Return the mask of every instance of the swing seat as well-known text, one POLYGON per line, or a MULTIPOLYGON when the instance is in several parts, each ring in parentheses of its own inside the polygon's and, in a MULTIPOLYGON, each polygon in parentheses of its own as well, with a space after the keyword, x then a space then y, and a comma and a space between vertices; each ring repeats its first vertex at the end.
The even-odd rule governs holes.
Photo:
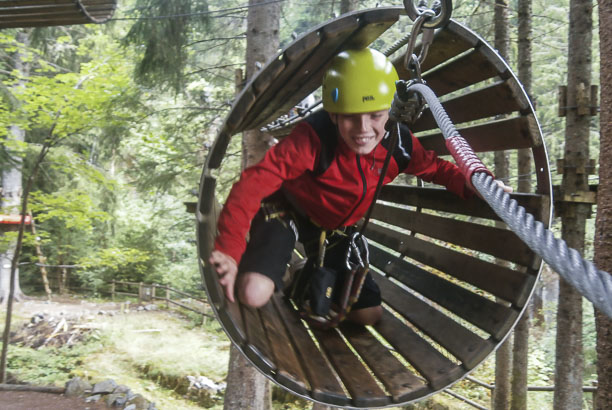
MULTIPOLYGON (((299 396, 328 405, 356 408, 369 408, 404 405, 444 389, 463 378, 501 344, 524 311, 540 274, 542 261, 505 226, 485 202, 476 197, 465 201, 443 189, 407 182, 388 185, 382 190, 366 232, 370 245, 370 269, 382 292, 384 313, 381 321, 371 328, 343 323, 336 329, 324 331, 309 327, 298 315, 293 303, 277 293, 268 304, 259 310, 226 301, 216 275, 206 261, 212 249, 216 225, 215 180, 210 171, 220 166, 231 136, 244 130, 264 127, 318 88, 330 59, 343 49, 367 46, 399 20, 403 7, 387 7, 352 12, 312 29, 279 53, 248 83, 236 99, 215 141, 203 170, 196 216, 200 267, 210 303, 230 339, 261 372, 277 384, 299 396)), ((535 193, 516 192, 511 196, 547 226, 551 217, 551 184, 546 151, 532 104, 509 67, 487 43, 454 20, 437 31, 423 67, 423 79, 441 97, 451 119, 476 152, 484 155, 497 150, 530 150, 535 171, 535 193)), ((442 156, 450 155, 428 109, 411 128, 424 146, 442 156)), ((392 57, 401 79, 410 78, 402 64, 404 56, 392 57)), ((274 134, 279 138, 288 133, 289 127, 279 127, 274 134)))
POLYGON ((85 24, 94 23, 100 24, 109 20, 112 16, 116 7, 116 0, 20 0, 16 1, 0 1, 0 28, 35 27, 40 27, 60 25, 85 24))

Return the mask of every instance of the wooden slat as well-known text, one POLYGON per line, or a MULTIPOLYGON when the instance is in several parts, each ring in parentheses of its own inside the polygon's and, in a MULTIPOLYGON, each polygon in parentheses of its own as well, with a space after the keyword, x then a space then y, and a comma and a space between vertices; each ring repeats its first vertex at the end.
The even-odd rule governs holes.
POLYGON ((81 3, 87 13, 84 13, 75 1, 49 1, 39 0, 37 1, 22 1, 16 2, 12 1, 0 3, 0 28, 32 27, 77 24, 100 23, 110 18, 115 10, 116 2, 107 0, 92 0, 88 1, 84 0, 81 3))
MULTIPOLYGON (((486 123, 473 126, 463 127, 457 127, 458 132, 469 144, 472 148, 474 152, 486 152, 506 150, 513 150, 529 148, 542 145, 537 123, 533 114, 523 116, 491 121, 486 123)), ((438 156, 449 155, 442 132, 423 136, 419 136, 419 140, 425 149, 435 151, 438 156)))
POLYGON ((313 332, 337 372, 350 395, 352 404, 359 407, 371 407, 384 406, 390 403, 390 399, 387 395, 378 385, 376 381, 355 355, 350 349, 335 329, 325 330, 313 329, 313 332))
POLYGON ((386 310, 384 310, 382 319, 374 326, 375 330, 389 342, 429 383, 434 390, 439 389, 455 381, 465 373, 463 369, 443 356, 440 352, 435 349, 426 341, 386 310))
POLYGON ((273 302, 279 313, 280 317, 287 329, 287 332, 298 355, 302 359, 303 369, 308 379, 311 388, 310 392, 312 399, 339 406, 348 405, 351 400, 345 394, 333 371, 324 357, 317 347, 304 326, 303 322, 299 318, 297 312, 289 306, 283 300, 273 298, 273 302))
MULTIPOLYGON (((515 91, 511 85, 512 80, 498 82, 494 84, 462 95, 443 102, 443 106, 452 122, 456 124, 492 117, 505 114, 510 114, 516 111, 529 109, 529 105, 521 105, 516 96, 515 91)), ((419 119, 411 127, 412 131, 416 132, 438 128, 437 124, 431 111, 428 108, 419 119)))
POLYGON ((516 305, 522 307, 529 295, 534 279, 525 273, 519 272, 506 267, 475 258, 467 254, 455 251, 418 238, 401 233, 379 225, 370 224, 366 230, 366 235, 382 245, 395 250, 406 256, 467 283, 516 305))
POLYGON ((343 48, 350 49, 360 49, 368 46, 379 37, 391 26, 397 22, 400 14, 405 10, 400 6, 398 7, 383 7, 371 9, 364 13, 361 10, 353 13, 359 16, 360 29, 352 36, 348 40, 343 48))
POLYGON ((340 328, 343 334, 376 376, 390 393, 394 402, 405 402, 427 394, 428 388, 421 378, 416 376, 390 352, 389 348, 385 346, 377 339, 363 326, 356 325, 346 321, 340 328))
POLYGON ((447 64, 437 68, 423 75, 423 78, 436 94, 439 97, 496 76, 501 74, 499 73, 496 66, 492 63, 487 49, 480 47, 466 54, 447 64))
POLYGON ((253 84, 249 83, 241 92, 235 101, 229 114, 225 121, 224 130, 230 135, 238 132, 243 128, 240 128, 245 116, 257 104, 261 104, 262 99, 258 99, 253 88, 253 84))
MULTIPOLYGON (((436 31, 433 42, 430 46, 427 56, 421 67, 423 73, 474 47, 480 42, 475 36, 464 27, 460 26, 456 22, 452 21, 444 28, 436 31)), ((404 65, 405 53, 393 59, 393 63, 397 69, 399 77, 405 79, 410 78, 410 73, 405 69, 404 65)), ((415 54, 419 55, 421 48, 419 43, 415 48, 415 54)))
POLYGON ((321 40, 315 50, 286 83, 276 93, 269 95, 267 99, 258 100, 258 104, 245 117, 241 129, 247 129, 256 128, 265 124, 278 116, 279 110, 288 111, 284 107, 292 107, 317 88, 320 83, 321 77, 317 77, 314 81, 309 81, 314 74, 318 74, 323 66, 323 70, 340 47, 360 27, 356 18, 352 16, 346 16, 321 27, 318 32, 321 40))
MULTIPOLYGON (((489 206, 485 201, 474 196, 473 198, 464 200, 459 199, 456 195, 444 189, 427 187, 427 188, 413 186, 389 184, 384 187, 381 192, 380 200, 434 210, 494 220, 501 220, 489 206)), ((517 201, 519 205, 524 207, 527 212, 538 215, 543 203, 544 197, 537 194, 513 193, 510 197, 517 201)))
POLYGON ((471 369, 483 360, 496 347, 492 340, 486 340, 464 327, 441 312, 380 275, 375 274, 374 277, 380 288, 386 303, 411 323, 462 362, 467 369, 471 369))
POLYGON ((321 27, 318 31, 321 41, 313 54, 299 66, 299 71, 285 82, 278 91, 270 95, 270 99, 261 99, 261 109, 254 107, 245 120, 242 129, 258 128, 272 121, 295 105, 305 97, 319 87, 328 64, 333 56, 343 49, 352 48, 361 48, 367 46, 391 26, 398 18, 401 8, 395 7, 359 11, 342 16, 337 20, 321 27))
POLYGON ((482 252, 503 259, 526 266, 531 264, 533 257, 533 253, 528 246, 524 244, 516 234, 509 230, 462 221, 385 205, 379 203, 373 209, 372 218, 409 230, 413 233, 417 233, 482 252))
POLYGON ((247 338, 245 330, 245 326, 242 320, 242 316, 240 312, 240 307, 238 303, 225 300, 224 304, 217 312, 220 321, 223 327, 234 343, 235 343, 239 346, 243 346, 247 338))
POLYGON ((257 310, 240 304, 247 337, 247 342, 243 348, 244 352, 258 368, 268 374, 272 374, 276 370, 276 366, 273 360, 273 355, 261 321, 257 310))
POLYGON ((410 288, 488 333, 498 342, 511 328, 514 321, 518 316, 518 311, 504 306, 459 286, 410 263, 399 259, 377 247, 378 246, 370 244, 370 264, 377 267, 382 271, 398 280, 410 288))
POLYGON ((274 358, 277 369, 275 375, 276 381, 301 395, 307 395, 310 388, 303 370, 300 361, 292 347, 292 343, 272 301, 260 309, 261 316, 274 358))
MULTIPOLYGON (((18 0, 14 1, 6 0, 2 0, 0 3, 0 8, 7 7, 23 8, 32 7, 49 7, 65 5, 76 5, 75 0, 18 0)), ((86 6, 96 4, 100 4, 111 3, 111 1, 107 0, 81 0, 82 4, 86 6)), ((115 3, 113 0, 112 3, 115 3)))

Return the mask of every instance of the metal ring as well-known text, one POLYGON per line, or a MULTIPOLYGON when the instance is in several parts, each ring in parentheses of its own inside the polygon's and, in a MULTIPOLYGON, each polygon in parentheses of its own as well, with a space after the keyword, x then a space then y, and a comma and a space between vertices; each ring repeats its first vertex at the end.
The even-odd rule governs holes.
MULTIPOLYGON (((440 12, 433 17, 427 19, 427 21, 422 25, 426 28, 431 28, 433 29, 441 27, 448 23, 451 17, 452 11, 452 0, 440 0, 440 6, 441 4, 440 12)), ((404 6, 409 17, 415 22, 419 16, 423 14, 423 10, 416 7, 414 0, 403 0, 404 6)))

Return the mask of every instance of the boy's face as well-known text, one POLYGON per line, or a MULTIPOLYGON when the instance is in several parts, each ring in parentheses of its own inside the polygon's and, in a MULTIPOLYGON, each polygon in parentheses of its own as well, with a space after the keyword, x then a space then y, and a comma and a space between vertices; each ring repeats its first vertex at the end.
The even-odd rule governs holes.
POLYGON ((372 112, 357 114, 330 114, 331 119, 337 126, 341 137, 351 150, 360 155, 366 155, 373 151, 376 146, 382 139, 385 133, 384 127, 388 117, 388 110, 381 110, 372 112))

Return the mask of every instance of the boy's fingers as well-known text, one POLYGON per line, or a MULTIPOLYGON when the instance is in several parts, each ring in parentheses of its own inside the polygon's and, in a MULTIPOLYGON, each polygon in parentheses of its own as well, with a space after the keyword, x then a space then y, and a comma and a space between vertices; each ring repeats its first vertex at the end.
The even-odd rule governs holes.
POLYGON ((229 276, 224 276, 220 279, 219 283, 224 287, 226 296, 229 301, 234 302, 234 295, 233 297, 234 289, 234 277, 230 278, 229 276))

